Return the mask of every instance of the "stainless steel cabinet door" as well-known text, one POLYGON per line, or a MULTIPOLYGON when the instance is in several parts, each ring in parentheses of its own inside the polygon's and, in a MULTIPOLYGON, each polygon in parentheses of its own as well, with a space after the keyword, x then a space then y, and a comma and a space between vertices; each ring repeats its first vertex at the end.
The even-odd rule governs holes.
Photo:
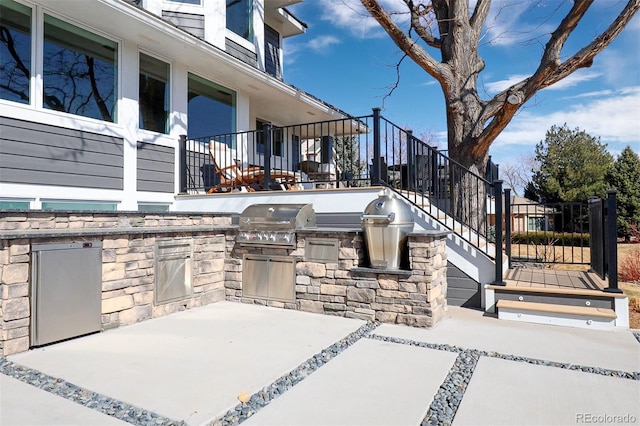
POLYGON ((102 251, 100 242, 84 243, 54 244, 33 245, 32 251, 31 308, 32 313, 31 332, 31 345, 42 345, 101 330, 102 251))

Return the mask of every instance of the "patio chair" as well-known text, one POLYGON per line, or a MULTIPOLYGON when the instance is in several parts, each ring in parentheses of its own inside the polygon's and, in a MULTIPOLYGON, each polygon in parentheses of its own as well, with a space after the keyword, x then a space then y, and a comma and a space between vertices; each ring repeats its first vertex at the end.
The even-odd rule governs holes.
POLYGON ((272 189, 289 190, 297 190, 299 178, 295 172, 284 170, 270 170, 270 177, 271 181, 270 185, 265 182, 266 173, 262 167, 254 166, 242 169, 238 161, 234 158, 235 154, 226 144, 210 140, 209 149, 211 160, 220 179, 220 183, 212 187, 207 192, 207 193, 239 191, 253 192, 257 190, 268 190, 272 189))
POLYGON ((254 185, 260 181, 260 175, 261 171, 260 167, 250 167, 243 170, 237 161, 233 156, 233 153, 226 144, 215 141, 210 141, 209 146, 209 153, 212 163, 219 178, 220 182, 209 189, 207 193, 222 192, 231 192, 235 190, 252 192, 255 191, 254 185))

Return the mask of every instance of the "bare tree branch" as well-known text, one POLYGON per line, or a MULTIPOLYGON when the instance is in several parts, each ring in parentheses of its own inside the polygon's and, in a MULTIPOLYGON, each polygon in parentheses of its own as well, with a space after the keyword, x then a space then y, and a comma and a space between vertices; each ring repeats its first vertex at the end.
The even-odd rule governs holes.
POLYGON ((429 74, 445 86, 448 84, 445 78, 449 71, 435 60, 418 44, 407 35, 391 18, 388 12, 382 9, 376 0, 361 0, 362 4, 367 10, 380 24, 387 32, 398 47, 410 57, 417 64, 429 74))

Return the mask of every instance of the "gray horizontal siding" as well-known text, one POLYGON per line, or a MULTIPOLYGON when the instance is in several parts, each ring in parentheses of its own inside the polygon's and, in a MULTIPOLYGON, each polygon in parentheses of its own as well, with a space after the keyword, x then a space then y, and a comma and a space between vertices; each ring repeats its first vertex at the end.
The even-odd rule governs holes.
POLYGON ((187 13, 162 10, 162 16, 163 18, 182 29, 200 38, 204 38, 204 15, 198 14, 191 14, 187 13))
POLYGON ((227 53, 243 62, 248 64, 254 67, 257 67, 257 57, 256 53, 250 50, 245 48, 237 43, 229 39, 226 39, 225 50, 227 53))
POLYGON ((4 117, 0 117, 0 180, 5 183, 45 185, 121 190, 123 186, 123 139, 114 137, 4 117))
POLYGON ((459 306, 473 308, 481 308, 481 287, 479 283, 471 278, 456 266, 448 262, 447 273, 447 304, 453 306, 459 306))
POLYGON ((175 149, 172 147, 168 147, 146 143, 138 142, 137 149, 137 191, 144 191, 173 193, 175 176, 174 172, 175 156, 175 149))

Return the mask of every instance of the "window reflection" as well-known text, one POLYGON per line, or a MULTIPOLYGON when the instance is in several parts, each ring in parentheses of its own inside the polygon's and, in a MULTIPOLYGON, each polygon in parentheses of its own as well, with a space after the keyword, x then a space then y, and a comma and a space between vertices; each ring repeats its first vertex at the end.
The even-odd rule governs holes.
POLYGON ((188 134, 190 138, 204 137, 231 133, 235 132, 235 114, 236 102, 235 93, 223 87, 192 74, 188 75, 188 134))
POLYGON ((253 0, 226 0, 226 27, 231 31, 249 41, 253 41, 252 10, 253 12, 253 0))
POLYGON ((0 98, 21 103, 30 103, 31 50, 31 10, 27 7, 9 0, 1 0, 0 5, 0 98))
POLYGON ((142 53, 141 52, 140 59, 139 94, 140 128, 147 130, 164 133, 168 133, 169 101, 169 64, 142 53))
POLYGON ((43 99, 45 108, 112 122, 116 121, 117 75, 117 43, 47 15, 45 15, 44 26, 44 50, 43 73, 44 94, 43 99))

